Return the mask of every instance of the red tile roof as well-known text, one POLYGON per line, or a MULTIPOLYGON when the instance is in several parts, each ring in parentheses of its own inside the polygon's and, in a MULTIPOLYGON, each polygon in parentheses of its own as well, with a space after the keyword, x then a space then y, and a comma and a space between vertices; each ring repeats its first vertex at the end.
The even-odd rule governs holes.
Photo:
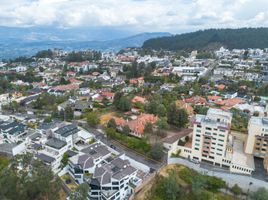
POLYGON ((139 102, 144 104, 146 101, 146 99, 142 97, 138 96, 135 96, 132 100, 132 104, 133 103, 139 102))
POLYGON ((186 104, 187 103, 196 104, 207 104, 207 100, 204 98, 200 96, 193 96, 193 97, 185 99, 186 104))

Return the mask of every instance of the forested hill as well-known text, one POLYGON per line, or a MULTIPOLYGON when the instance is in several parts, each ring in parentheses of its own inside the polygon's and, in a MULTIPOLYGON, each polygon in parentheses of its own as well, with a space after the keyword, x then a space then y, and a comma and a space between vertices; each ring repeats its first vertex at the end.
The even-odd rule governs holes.
POLYGON ((182 34, 173 36, 150 39, 144 42, 143 48, 148 48, 157 50, 161 49, 168 50, 190 50, 195 49, 197 50, 202 49, 206 49, 217 48, 221 46, 224 46, 230 49, 235 49, 235 48, 239 49, 248 48, 268 48, 268 28, 242 28, 240 29, 211 29, 189 33, 182 34))

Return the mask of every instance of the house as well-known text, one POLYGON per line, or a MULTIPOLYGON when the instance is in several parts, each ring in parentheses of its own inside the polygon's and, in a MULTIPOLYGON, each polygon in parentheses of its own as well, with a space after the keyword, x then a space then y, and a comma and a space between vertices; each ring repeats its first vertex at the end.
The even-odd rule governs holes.
POLYGON ((111 156, 111 152, 109 151, 107 147, 99 143, 94 143, 89 146, 81 150, 81 153, 75 156, 71 157, 68 164, 69 166, 69 171, 72 177, 79 183, 83 183, 84 181, 84 175, 89 174, 93 174, 97 165, 98 165, 106 159, 111 156))
POLYGON ((158 117, 152 114, 146 114, 142 113, 144 114, 139 115, 136 119, 128 121, 125 120, 121 118, 114 118, 117 126, 118 126, 118 129, 122 129, 123 127, 127 125, 130 129, 131 130, 130 134, 137 137, 143 137, 144 133, 144 130, 147 123, 155 124, 157 122, 158 118, 158 117))
POLYGON ((112 102, 114 98, 115 93, 111 92, 102 92, 101 95, 102 97, 107 99, 112 102))
POLYGON ((97 166, 93 174, 92 178, 87 181, 91 189, 89 193, 90 199, 105 199, 109 200, 116 199, 126 199, 134 192, 134 188, 142 181, 138 176, 138 170, 132 166, 128 160, 124 160, 119 157, 107 160, 103 165, 97 166))
POLYGON ((0 135, 2 135, 6 143, 16 143, 20 141, 22 136, 26 134, 27 126, 19 122, 13 121, 14 120, 9 120, 7 121, 0 121, 0 135))
POLYGON ((197 105, 206 105, 208 104, 206 99, 200 96, 195 96, 188 98, 184 100, 185 102, 190 104, 197 105))
POLYGON ((135 96, 132 100, 132 104, 133 102, 134 104, 138 102, 144 104, 145 104, 146 100, 147 99, 139 96, 135 96))
POLYGON ((194 111, 193 107, 189 104, 181 100, 178 100, 175 102, 177 107, 181 109, 185 109, 187 113, 189 116, 193 116, 194 112, 194 111))
POLYGON ((221 101, 222 99, 222 97, 220 96, 214 95, 210 95, 206 98, 208 98, 208 102, 210 103, 214 103, 218 101, 221 101))
POLYGON ((83 112, 87 109, 92 109, 93 107, 92 102, 88 101, 84 101, 79 100, 75 101, 74 108, 74 116, 81 116, 83 112))
POLYGON ((138 78, 133 78, 129 80, 129 83, 133 85, 135 85, 139 87, 143 86, 145 82, 144 81, 144 77, 140 77, 138 78))

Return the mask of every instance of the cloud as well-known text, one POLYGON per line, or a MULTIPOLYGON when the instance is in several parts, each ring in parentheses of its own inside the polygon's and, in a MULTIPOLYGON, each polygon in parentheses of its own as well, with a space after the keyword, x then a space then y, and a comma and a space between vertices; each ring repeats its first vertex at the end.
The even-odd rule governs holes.
POLYGON ((184 30, 192 30, 219 27, 265 26, 268 26, 268 14, 267 10, 268 4, 268 0, 174 0, 77 0, 12 0, 12 5, 9 0, 1 0, 0 9, 0 25, 5 26, 48 26, 71 27, 90 27, 101 26, 130 28, 140 31, 163 31, 180 32, 184 30))

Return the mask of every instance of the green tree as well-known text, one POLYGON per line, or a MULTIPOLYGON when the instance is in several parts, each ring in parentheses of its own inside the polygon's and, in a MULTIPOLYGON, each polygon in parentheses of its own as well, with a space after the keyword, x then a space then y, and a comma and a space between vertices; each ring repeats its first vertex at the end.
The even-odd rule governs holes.
POLYGON ((123 126, 122 131, 123 134, 128 135, 129 135, 131 131, 128 125, 124 125, 126 126, 123 126))
POLYGON ((238 196, 242 193, 242 189, 236 184, 231 188, 232 193, 236 196, 238 196))
POLYGON ((163 130, 168 128, 167 118, 165 117, 161 118, 156 122, 157 127, 159 130, 163 130))
POLYGON ((18 155, 11 159, 9 165, 4 168, 0 171, 0 199, 4 199, 17 200, 18 196, 20 200, 38 199, 59 200, 59 192, 61 187, 59 179, 54 175, 50 168, 41 161, 35 158, 30 154, 24 154, 22 155, 18 155))
POLYGON ((116 129, 117 126, 114 118, 113 118, 109 120, 107 124, 107 127, 110 128, 116 129))
POLYGON ((118 109, 125 112, 125 111, 129 111, 131 108, 131 100, 128 98, 124 96, 123 95, 120 99, 118 107, 118 109))
POLYGON ((250 199, 255 200, 267 200, 268 198, 268 191, 263 187, 259 188, 256 192, 252 192, 250 195, 250 199))
POLYGON ((150 154, 151 158, 153 158, 155 160, 161 160, 163 155, 163 145, 160 143, 156 143, 158 144, 154 144, 151 149, 150 154))
POLYGON ((64 168, 68 163, 69 159, 69 155, 66 153, 65 152, 61 161, 62 167, 64 168))
POLYGON ((188 115, 186 110, 185 109, 181 109, 177 108, 176 104, 174 103, 172 103, 169 108, 168 115, 167 113, 168 123, 176 126, 180 128, 185 127, 188 122, 188 115))
POLYGON ((67 106, 64 111, 64 119, 67 121, 71 121, 74 117, 73 108, 72 110, 71 106, 67 106))
POLYGON ((88 194, 89 190, 90 189, 88 184, 87 183, 83 183, 79 185, 70 195, 70 200, 83 200, 87 199, 88 194))
POLYGON ((144 133, 147 134, 152 134, 153 132, 153 127, 152 123, 148 122, 145 124, 144 131, 144 133))
POLYGON ((100 120, 96 112, 90 112, 86 114, 87 123, 92 127, 95 127, 99 124, 100 120))

